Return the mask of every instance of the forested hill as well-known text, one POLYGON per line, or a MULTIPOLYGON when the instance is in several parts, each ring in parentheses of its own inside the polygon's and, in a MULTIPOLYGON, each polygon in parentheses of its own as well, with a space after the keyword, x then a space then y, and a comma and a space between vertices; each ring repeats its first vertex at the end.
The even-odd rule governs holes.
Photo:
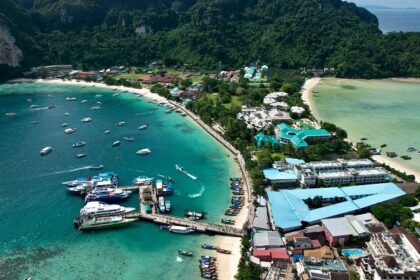
MULTIPOLYGON (((376 17, 364 9, 340 0, 56 0, 0 0, 0 29, 5 27, 16 40, 15 45, 23 54, 18 63, 24 67, 42 63, 66 63, 85 68, 96 68, 119 64, 126 65, 141 65, 160 58, 167 64, 188 64, 209 69, 216 69, 220 63, 225 67, 237 67, 256 59, 271 66, 287 68, 312 67, 335 67, 339 76, 354 77, 420 76, 420 34, 414 33, 384 35, 379 31, 376 17)), ((0 64, 2 60, 1 52, 6 58, 8 48, 0 51, 0 64)))

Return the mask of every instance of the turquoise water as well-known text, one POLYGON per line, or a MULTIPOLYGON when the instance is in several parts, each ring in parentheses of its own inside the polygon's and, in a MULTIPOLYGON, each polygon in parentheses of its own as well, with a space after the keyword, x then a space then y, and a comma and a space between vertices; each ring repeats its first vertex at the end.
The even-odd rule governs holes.
MULTIPOLYGON (((144 222, 135 223, 125 228, 85 233, 78 232, 73 227, 72 221, 84 203, 80 197, 69 195, 61 182, 96 173, 85 168, 91 164, 105 164, 105 171, 113 171, 119 174, 123 185, 127 185, 138 175, 156 176, 161 174, 175 178, 175 192, 171 199, 174 214, 181 216, 184 208, 208 212, 208 222, 219 222, 229 202, 230 196, 228 181, 230 175, 239 175, 232 158, 227 156, 227 151, 195 123, 174 113, 165 115, 165 109, 126 92, 116 97, 111 90, 64 85, 36 84, 0 85, 0 134, 2 142, 0 149, 0 214, 2 218, 0 225, 0 279, 23 279, 29 275, 34 279, 151 279, 157 277, 167 279, 199 279, 197 257, 177 259, 177 248, 191 250, 199 257, 203 252, 198 248, 202 242, 214 242, 215 237, 203 235, 177 235, 161 230, 155 225, 144 222), (177 163, 197 177, 195 181, 174 169, 177 163), (78 130, 68 136, 60 126, 65 122, 78 130), (38 151, 46 146, 52 146, 55 150, 42 158, 38 151), (147 156, 136 156, 136 150, 148 147, 153 152, 147 156), (31 103, 43 108, 51 104, 57 105, 52 109, 29 110, 31 103), (81 140, 88 142, 84 148, 73 149, 71 144, 81 140), (86 158, 78 159, 74 157, 75 151, 88 153, 86 158), (136 127, 145 123, 151 125, 148 129, 140 131, 136 127), (79 120, 85 117, 93 117, 92 123, 83 123, 79 120), (112 148, 111 143, 116 140, 121 140, 121 146, 112 148), (124 136, 136 137, 134 142, 123 141, 124 136), (102 110, 89 110, 100 101, 102 110), (73 96, 77 98, 76 102, 65 101, 66 96, 73 96), (16 112, 16 117, 5 117, 5 112, 16 112), (126 121, 126 127, 116 127, 118 121, 126 121), (108 135, 102 133, 108 129, 113 131, 108 135), (89 100, 84 104, 79 104, 82 99, 89 100), (27 102, 28 98, 33 99, 32 103, 27 102), (65 111, 72 115, 64 116, 65 111)), ((138 197, 136 193, 123 205, 138 207, 138 197)))
POLYGON ((343 255, 348 256, 351 260, 353 255, 368 255, 361 249, 343 249, 342 252, 343 255))
POLYGON ((377 148, 383 144, 387 144, 382 153, 384 156, 386 151, 395 151, 399 156, 410 155, 413 159, 406 161, 398 157, 393 160, 413 171, 420 171, 420 155, 415 152, 410 153, 406 151, 408 147, 415 147, 420 149, 420 83, 401 82, 389 80, 350 80, 322 79, 321 84, 316 87, 312 97, 317 117, 325 121, 332 122, 346 130, 350 139, 355 142, 362 138, 369 138, 366 142, 377 148))

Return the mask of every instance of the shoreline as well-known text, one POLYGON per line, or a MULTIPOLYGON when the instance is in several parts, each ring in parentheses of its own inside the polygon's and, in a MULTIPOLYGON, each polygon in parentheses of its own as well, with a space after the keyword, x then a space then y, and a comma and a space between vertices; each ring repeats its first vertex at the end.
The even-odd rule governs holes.
MULTIPOLYGON (((319 123, 320 119, 319 115, 314 105, 312 93, 314 89, 317 85, 321 83, 322 79, 320 78, 313 78, 306 80, 301 90, 303 102, 308 105, 315 120, 319 123)), ((405 172, 408 175, 415 175, 415 182, 420 182, 420 171, 415 171, 408 167, 404 166, 400 163, 394 160, 383 155, 373 155, 372 158, 374 161, 380 164, 385 164, 403 173, 405 172)), ((386 80, 414 83, 420 83, 420 78, 391 78, 389 79, 383 79, 386 80)), ((346 139, 354 148, 356 142, 351 139, 346 139)), ((325 78, 332 80, 353 80, 351 79, 345 79, 329 78, 325 78)), ((354 80, 359 80, 358 78, 354 80)))
MULTIPOLYGON (((102 88, 122 91, 126 91, 135 95, 142 96, 150 100, 157 102, 164 102, 172 105, 186 113, 189 118, 203 129, 233 155, 235 161, 243 179, 245 201, 243 207, 240 212, 235 218, 236 223, 234 227, 242 229, 251 216, 253 208, 251 207, 251 182, 245 168, 245 162, 240 153, 228 142, 215 131, 201 120, 199 117, 187 109, 182 105, 167 99, 155 93, 153 93, 147 88, 140 89, 122 86, 113 86, 102 83, 72 80, 50 79, 15 79, 8 82, 23 83, 42 83, 66 85, 71 85, 102 88)), ((215 242, 219 246, 224 249, 231 250, 232 254, 217 254, 219 275, 221 279, 233 280, 237 272, 241 254, 241 238, 237 237, 223 236, 217 236, 215 242)))

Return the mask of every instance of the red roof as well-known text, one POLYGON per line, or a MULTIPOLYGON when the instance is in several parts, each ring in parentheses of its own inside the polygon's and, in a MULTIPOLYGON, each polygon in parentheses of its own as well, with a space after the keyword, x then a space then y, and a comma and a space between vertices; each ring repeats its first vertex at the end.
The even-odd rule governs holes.
POLYGON ((289 260, 290 258, 288 254, 286 249, 268 249, 266 250, 253 250, 252 253, 253 256, 258 258, 262 258, 264 259, 268 258, 271 260, 289 260))
POLYGON ((320 240, 315 239, 313 240, 311 240, 312 246, 314 248, 320 248, 321 246, 321 245, 319 241, 320 240))

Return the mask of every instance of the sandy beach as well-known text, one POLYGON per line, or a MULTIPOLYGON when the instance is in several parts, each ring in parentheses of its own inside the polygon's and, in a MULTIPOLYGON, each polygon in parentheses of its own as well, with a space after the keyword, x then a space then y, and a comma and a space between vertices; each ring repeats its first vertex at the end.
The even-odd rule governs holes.
POLYGON ((401 164, 395 161, 391 158, 381 155, 375 155, 371 157, 376 161, 376 162, 385 164, 401 172, 405 172, 408 175, 414 175, 416 179, 416 182, 420 182, 420 172, 411 169, 401 165, 401 164))
POLYGON ((305 81, 304 85, 302 86, 301 95, 302 93, 301 97, 304 103, 304 104, 308 105, 313 115, 317 118, 317 113, 312 101, 312 92, 315 87, 320 83, 321 79, 322 78, 315 77, 317 78, 312 78, 305 81))
MULTIPOLYGON (((214 244, 220 247, 231 251, 231 254, 221 254, 217 253, 219 279, 226 280, 233 280, 238 268, 238 266, 241 254, 241 238, 237 237, 223 236, 218 236, 214 244)), ((101 83, 72 80, 52 79, 39 79, 35 80, 29 79, 17 79, 10 82, 32 82, 58 84, 69 85, 73 85, 89 87, 107 88, 109 89, 129 92, 133 94, 140 95, 156 102, 169 102, 167 99, 152 92, 147 88, 138 89, 124 86, 112 86, 101 83)), ((235 223, 234 227, 242 229, 248 218, 250 202, 250 199, 248 187, 251 187, 247 184, 245 188, 244 187, 245 197, 244 206, 238 215, 234 218, 236 223, 235 223)), ((228 143, 213 130, 201 121, 198 116, 194 114, 181 105, 175 104, 181 109, 194 121, 204 128, 205 130, 217 140, 226 146, 230 147, 232 146, 228 143)), ((232 153, 232 156, 238 157, 238 155, 232 153)), ((233 148, 228 148, 231 152, 233 148)), ((240 159, 243 158, 239 155, 240 159)), ((238 165, 241 164, 237 161, 238 165)))

